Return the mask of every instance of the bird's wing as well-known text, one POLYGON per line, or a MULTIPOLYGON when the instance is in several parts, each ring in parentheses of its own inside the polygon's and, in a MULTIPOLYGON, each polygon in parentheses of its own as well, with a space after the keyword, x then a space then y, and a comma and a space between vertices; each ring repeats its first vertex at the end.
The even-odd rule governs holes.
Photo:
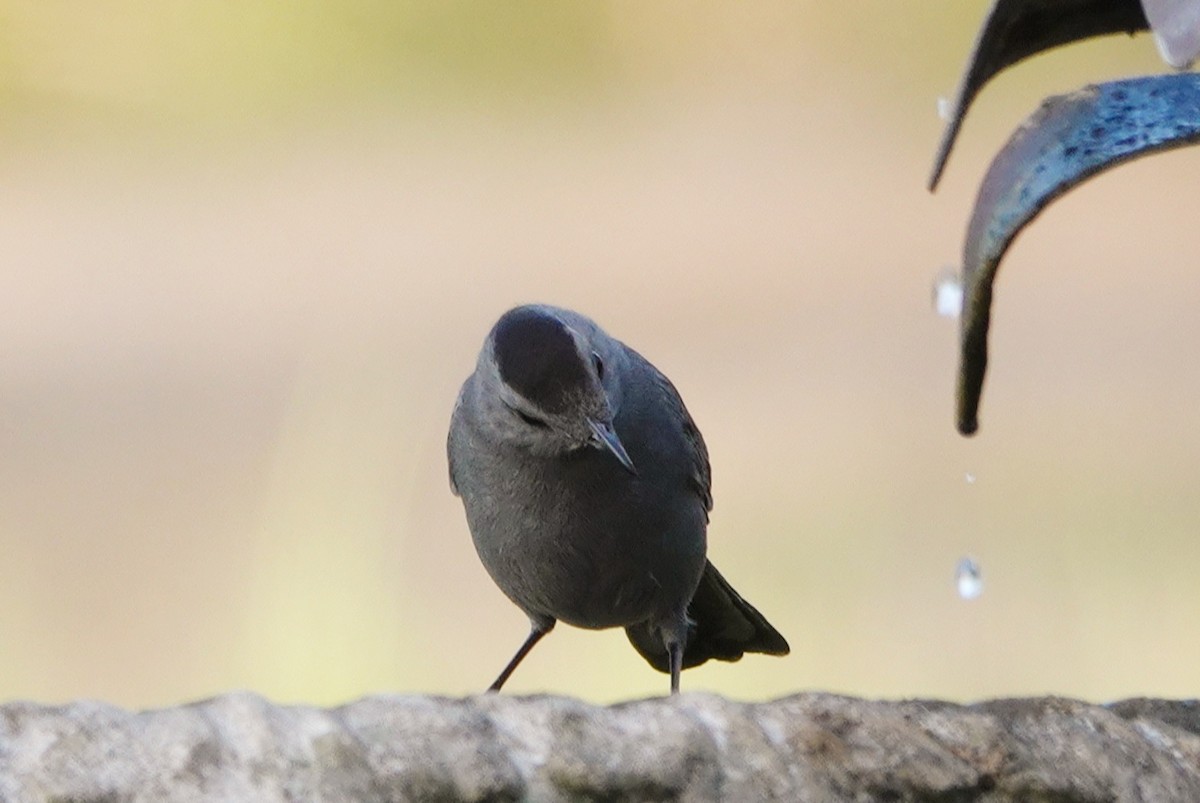
POLYGON ((679 393, 667 377, 651 366, 664 395, 666 402, 679 417, 688 449, 690 461, 690 485, 703 501, 706 512, 711 512, 713 505, 711 490, 711 467, 707 450, 703 437, 687 409, 679 393))
POLYGON ((455 477, 455 466, 453 453, 448 447, 447 451, 449 474, 449 482, 451 491, 454 496, 461 496, 455 477))
POLYGON ((456 470, 452 440, 455 429, 455 424, 460 416, 464 396, 466 392, 466 384, 465 382, 456 400, 451 417, 451 424, 447 439, 447 457, 450 489, 455 496, 461 496, 455 476, 456 470))

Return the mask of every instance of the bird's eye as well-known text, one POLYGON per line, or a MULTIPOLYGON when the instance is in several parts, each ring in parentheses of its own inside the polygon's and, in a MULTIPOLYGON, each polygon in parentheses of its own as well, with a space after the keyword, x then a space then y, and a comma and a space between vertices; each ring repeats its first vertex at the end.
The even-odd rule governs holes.
POLYGON ((604 376, 604 364, 598 353, 594 352, 592 354, 592 359, 596 374, 598 379, 603 380, 604 376))
POLYGON ((511 408, 512 410, 522 421, 531 426, 544 429, 549 429, 548 423, 541 419, 527 414, 519 409, 511 408))

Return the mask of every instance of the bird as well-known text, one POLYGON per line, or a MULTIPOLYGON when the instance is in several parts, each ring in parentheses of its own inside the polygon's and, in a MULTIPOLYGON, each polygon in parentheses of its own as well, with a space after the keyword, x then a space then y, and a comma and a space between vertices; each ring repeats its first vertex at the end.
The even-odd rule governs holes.
POLYGON ((453 407, 447 445, 451 491, 461 498, 478 558, 498 587, 530 619, 529 635, 487 691, 498 692, 531 649, 561 621, 585 629, 624 628, 632 647, 656 670, 670 674, 670 693, 678 693, 681 671, 713 659, 737 662, 746 652, 787 655, 790 645, 764 616, 736 592, 706 557, 708 521, 712 506, 710 461, 704 440, 672 382, 646 359, 578 312, 543 304, 527 304, 507 310, 491 328, 453 407))

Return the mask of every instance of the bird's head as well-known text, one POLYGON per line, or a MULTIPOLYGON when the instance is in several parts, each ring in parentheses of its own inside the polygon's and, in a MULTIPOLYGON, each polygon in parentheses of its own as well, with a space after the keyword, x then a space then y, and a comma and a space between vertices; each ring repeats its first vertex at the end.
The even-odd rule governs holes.
POLYGON ((554 454, 589 446, 607 451, 632 474, 636 471, 614 428, 614 399, 619 399, 619 377, 610 362, 617 362, 619 345, 599 332, 591 333, 569 325, 551 308, 522 305, 504 314, 495 325, 488 339, 490 362, 494 368, 501 419, 498 428, 536 453, 554 454))

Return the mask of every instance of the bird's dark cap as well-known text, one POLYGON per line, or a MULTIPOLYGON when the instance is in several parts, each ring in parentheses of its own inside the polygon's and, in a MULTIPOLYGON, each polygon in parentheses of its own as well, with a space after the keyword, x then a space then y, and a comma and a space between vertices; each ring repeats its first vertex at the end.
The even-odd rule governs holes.
POLYGON ((493 329, 493 353, 502 380, 515 391, 541 409, 553 413, 562 412, 579 389, 587 387, 588 374, 571 333, 563 322, 548 313, 529 307, 520 307, 506 312, 493 329))

